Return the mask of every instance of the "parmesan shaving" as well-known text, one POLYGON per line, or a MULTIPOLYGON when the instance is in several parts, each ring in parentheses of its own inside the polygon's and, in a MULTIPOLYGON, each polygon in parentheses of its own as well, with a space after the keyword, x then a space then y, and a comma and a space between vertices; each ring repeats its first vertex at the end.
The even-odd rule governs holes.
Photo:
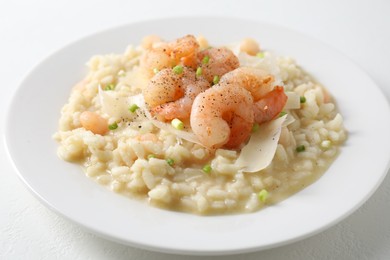
POLYGON ((281 127, 287 116, 281 117, 269 122, 260 125, 259 129, 254 133, 252 135, 248 143, 245 145, 235 163, 236 166, 244 172, 257 172, 267 167, 271 162, 273 158, 276 151, 277 146, 281 131, 281 127))
POLYGON ((300 95, 298 93, 290 91, 285 92, 285 93, 288 98, 285 106, 284 109, 299 109, 301 105, 300 102, 300 95))
POLYGON ((105 91, 101 89, 101 86, 98 86, 98 91, 99 99, 102 109, 102 111, 110 117, 119 118, 132 118, 132 116, 127 109, 128 109, 129 105, 127 102, 127 97, 124 97, 118 96, 117 92, 113 91, 105 91))
POLYGON ((194 133, 190 130, 180 130, 176 129, 169 123, 165 123, 152 118, 150 114, 151 113, 146 113, 146 115, 151 122, 158 128, 165 131, 173 134, 180 138, 188 141, 194 143, 204 146, 199 140, 194 133))
POLYGON ((283 123, 282 126, 284 127, 289 125, 295 121, 295 119, 292 115, 288 114, 287 113, 286 118, 283 123))
POLYGON ((140 94, 128 97, 120 96, 118 92, 112 91, 103 91, 99 85, 99 100, 102 107, 102 111, 110 117, 117 118, 129 119, 133 119, 138 113, 133 113, 129 111, 129 107, 134 104, 138 105, 140 107, 145 107, 142 94, 140 94))

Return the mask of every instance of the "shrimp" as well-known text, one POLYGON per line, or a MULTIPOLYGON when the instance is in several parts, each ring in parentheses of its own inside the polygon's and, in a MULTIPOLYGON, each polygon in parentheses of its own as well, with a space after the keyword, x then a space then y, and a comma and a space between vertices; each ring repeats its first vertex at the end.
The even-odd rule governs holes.
POLYGON ((96 113, 94 112, 89 111, 85 111, 80 114, 80 115, 79 119, 82 126, 83 127, 87 130, 91 131, 95 134, 104 135, 108 130, 108 125, 107 120, 96 113))
POLYGON ((172 69, 163 69, 154 76, 150 81, 146 88, 143 89, 143 94, 145 101, 150 107, 154 107, 170 102, 174 101, 180 98, 184 95, 184 91, 180 82, 181 80, 181 76, 174 73, 172 69))
POLYGON ((273 87, 274 78, 275 77, 263 70, 249 67, 241 67, 224 75, 221 79, 219 84, 224 84, 237 86, 245 88, 251 93, 254 100, 254 104, 253 106, 255 117, 255 122, 260 124, 271 120, 277 116, 281 112, 287 101, 287 97, 284 92, 283 87, 279 86, 273 87))
POLYGON ((248 139, 254 122, 256 122, 260 124, 271 120, 278 115, 285 105, 287 99, 282 86, 273 87, 274 77, 263 70, 242 67, 234 70, 224 75, 218 84, 198 95, 194 101, 191 113, 190 121, 192 130, 202 143, 206 146, 212 148, 226 147, 227 148, 237 148, 248 139))
POLYGON ((202 70, 202 74, 209 82, 213 82, 214 77, 216 76, 220 78, 226 73, 235 69, 239 67, 239 59, 235 56, 233 52, 226 48, 210 48, 199 52, 197 56, 198 60, 198 65, 202 70))
POLYGON ((196 54, 199 49, 199 44, 194 36, 190 35, 188 35, 171 42, 163 42, 158 39, 151 36, 144 38, 143 44, 146 50, 144 54, 140 60, 140 67, 147 71, 151 78, 154 74, 154 70, 161 70, 165 68, 170 68, 178 64, 182 64, 191 67, 196 68, 196 54))
POLYGON ((266 95, 270 91, 273 89, 272 83, 275 81, 274 76, 270 74, 264 70, 256 68, 248 67, 240 67, 224 75, 220 80, 220 84, 230 84, 246 88, 249 92, 250 91, 255 101, 257 101, 266 95))
POLYGON ((242 143, 248 139, 254 122, 253 99, 250 92, 243 88, 239 88, 225 84, 217 84, 198 95, 195 99, 192 107, 190 121, 191 127, 194 133, 199 139, 201 143, 207 147, 216 149, 223 146, 227 148, 236 148, 242 143))
POLYGON ((173 67, 174 66, 174 62, 171 57, 169 52, 168 49, 152 49, 154 48, 147 50, 141 58, 140 61, 140 68, 143 69, 148 77, 149 78, 153 76, 155 71, 159 71, 165 68, 173 67))
POLYGON ((279 115, 285 105, 287 101, 287 97, 282 86, 276 86, 273 90, 269 92, 262 98, 258 102, 254 102, 254 106, 255 122, 259 123, 259 124, 270 121, 279 115))
POLYGON ((160 121, 171 120, 175 118, 186 119, 190 117, 191 109, 193 101, 197 95, 210 87, 210 84, 202 77, 196 77, 195 72, 189 68, 184 68, 182 73, 177 74, 171 69, 165 69, 156 74, 151 80, 148 86, 142 91, 146 102, 151 108, 151 113, 156 115, 160 121))
POLYGON ((192 35, 188 35, 174 41, 170 43, 171 53, 171 57, 178 63, 180 63, 180 61, 184 62, 184 66, 196 65, 195 60, 196 62, 196 55, 199 49, 199 44, 195 37, 192 35))

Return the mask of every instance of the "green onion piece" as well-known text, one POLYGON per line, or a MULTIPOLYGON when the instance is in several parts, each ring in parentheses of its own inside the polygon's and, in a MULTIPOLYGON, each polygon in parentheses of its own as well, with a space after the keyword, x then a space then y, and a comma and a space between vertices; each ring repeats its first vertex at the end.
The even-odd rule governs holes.
POLYGON ((137 104, 133 104, 129 107, 129 111, 133 113, 135 113, 138 108, 139 110, 139 106, 137 104))
POLYGON ((173 71, 175 74, 179 74, 183 73, 183 66, 179 65, 178 65, 174 67, 173 66, 173 71))
POLYGON ((156 75, 159 71, 159 69, 155 68, 153 70, 154 75, 155 73, 156 75))
POLYGON ((173 166, 175 162, 174 161, 173 159, 169 158, 165 160, 167 161, 166 162, 171 166, 173 166))
POLYGON ((205 55, 203 59, 202 60, 203 65, 204 64, 208 64, 209 63, 210 57, 206 55, 206 57, 205 55))
POLYGON ((296 149, 297 152, 301 152, 305 151, 305 146, 303 145, 299 145, 301 146, 297 146, 296 149))
POLYGON ((279 117, 281 117, 287 114, 287 112, 283 111, 281 113, 280 111, 279 117))
POLYGON ((260 58, 264 58, 264 56, 265 56, 263 52, 258 52, 256 55, 256 57, 260 58))
POLYGON ((176 118, 172 120, 171 123, 171 124, 175 129, 182 130, 184 129, 184 123, 180 120, 176 118))
POLYGON ((301 96, 300 99, 300 103, 305 103, 306 101, 306 100, 305 96, 301 96))
POLYGON ((329 149, 330 148, 332 144, 330 140, 325 140, 321 142, 321 147, 325 149, 329 149))
POLYGON ((108 126, 108 127, 110 130, 114 130, 118 128, 118 126, 117 122, 114 122, 114 123, 108 126))
POLYGON ((259 197, 260 201, 265 202, 268 197, 269 194, 267 190, 263 189, 258 193, 258 199, 259 197))
POLYGON ((153 154, 149 154, 147 157, 148 160, 152 158, 156 158, 157 157, 153 154))
POLYGON ((202 75, 202 68, 200 67, 198 67, 196 71, 196 76, 198 76, 198 77, 202 75))
POLYGON ((219 80, 220 79, 218 75, 215 75, 213 79, 213 84, 215 84, 213 85, 218 84, 219 80))
POLYGON ((259 128, 259 124, 258 123, 254 123, 252 127, 252 131, 253 133, 258 131, 259 128))
POLYGON ((205 173, 210 173, 212 169, 212 168, 210 164, 206 164, 202 169, 205 173))
POLYGON ((106 91, 110 90, 114 90, 115 89, 115 85, 111 83, 107 85, 106 86, 104 89, 106 91))

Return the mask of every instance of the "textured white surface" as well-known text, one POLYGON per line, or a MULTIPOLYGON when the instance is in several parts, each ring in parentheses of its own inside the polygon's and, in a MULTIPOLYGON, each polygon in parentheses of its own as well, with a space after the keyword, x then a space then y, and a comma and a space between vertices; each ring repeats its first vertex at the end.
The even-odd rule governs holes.
MULTIPOLYGON (((334 47, 351 58, 373 77, 374 81, 381 87, 388 99, 390 99, 390 53, 388 49, 390 45, 390 2, 386 0, 364 1, 311 1, 307 0, 293 1, 223 1, 219 0, 209 1, 198 0, 194 1, 143 1, 138 3, 122 0, 104 1, 100 0, 68 1, 50 1, 46 0, 24 1, 10 1, 0 0, 0 69, 1 77, 0 114, 1 134, 0 158, 0 259, 197 259, 198 257, 168 255, 131 248, 102 239, 86 232, 78 226, 58 216, 39 203, 27 190, 18 178, 7 157, 3 143, 4 124, 7 106, 20 79, 31 67, 48 54, 69 42, 96 31, 120 24, 159 17, 194 15, 198 14, 240 16, 285 26, 312 36, 334 47)), ((337 225, 313 237, 282 247, 261 252, 236 256, 214 257, 218 259, 390 259, 390 176, 388 176, 375 194, 359 210, 337 225)), ((367 98, 367 109, 370 102, 376 102, 367 98)))

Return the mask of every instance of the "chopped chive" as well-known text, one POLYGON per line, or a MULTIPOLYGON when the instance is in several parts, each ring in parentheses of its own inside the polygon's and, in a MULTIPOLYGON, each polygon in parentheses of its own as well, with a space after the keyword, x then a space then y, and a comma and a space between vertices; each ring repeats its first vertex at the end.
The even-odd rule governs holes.
POLYGON ((174 69, 172 69, 175 74, 179 74, 183 73, 183 66, 179 65, 176 66, 172 68, 174 69))
POLYGON ((267 190, 263 189, 258 193, 258 197, 260 201, 265 202, 268 197, 269 194, 267 190))
POLYGON ((212 169, 211 165, 209 164, 207 164, 202 168, 203 172, 208 173, 210 173, 212 169))
POLYGON ((210 59, 211 58, 207 55, 203 57, 205 58, 202 59, 202 63, 204 64, 208 64, 210 59))
POLYGON ((305 103, 306 101, 306 100, 305 96, 301 96, 300 99, 300 103, 305 103))
POLYGON ((114 130, 118 128, 118 126, 117 122, 113 122, 115 123, 109 125, 108 127, 110 130, 114 130))
POLYGON ((156 158, 157 157, 153 154, 149 154, 147 157, 148 160, 152 158, 156 158))
POLYGON ((284 111, 282 111, 281 113, 280 111, 279 117, 282 117, 286 115, 288 113, 284 111))
POLYGON ((325 140, 321 142, 321 147, 325 149, 327 149, 331 147, 331 143, 332 144, 330 140, 325 140))
POLYGON ((264 58, 264 56, 265 56, 263 52, 258 52, 256 55, 256 57, 260 58, 264 58))
POLYGON ((259 128, 259 124, 258 123, 254 123, 252 127, 252 131, 253 133, 258 131, 259 128))
POLYGON ((168 165, 173 166, 175 162, 174 161, 173 159, 169 158, 167 160, 166 158, 166 163, 167 161, 168 165))
POLYGON ((111 83, 107 85, 106 86, 104 89, 105 91, 114 90, 115 89, 115 85, 111 83))
POLYGON ((139 107, 137 104, 133 104, 129 107, 129 111, 133 113, 135 113, 136 110, 140 108, 139 107))
POLYGON ((305 146, 303 145, 299 145, 301 146, 297 146, 296 149, 297 152, 301 152, 305 151, 305 146))
POLYGON ((172 120, 171 123, 171 124, 175 129, 182 130, 184 129, 184 123, 180 120, 176 118, 172 120))
POLYGON ((159 71, 159 69, 155 68, 153 70, 154 75, 155 73, 156 75, 159 71))
POLYGON ((218 84, 219 80, 220 79, 218 75, 215 75, 213 79, 213 84, 215 84, 213 85, 218 84))
POLYGON ((198 67, 196 71, 196 76, 201 76, 202 74, 202 68, 200 67, 198 67))

